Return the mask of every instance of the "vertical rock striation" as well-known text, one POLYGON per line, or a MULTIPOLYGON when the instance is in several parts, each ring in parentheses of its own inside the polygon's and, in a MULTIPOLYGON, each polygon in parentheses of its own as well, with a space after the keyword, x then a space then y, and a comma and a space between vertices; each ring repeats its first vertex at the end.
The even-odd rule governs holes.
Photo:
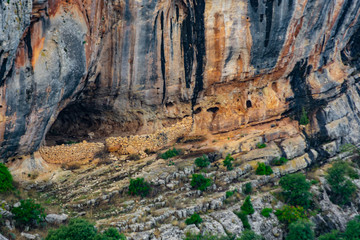
POLYGON ((214 134, 233 130, 291 116, 297 121, 303 107, 308 112, 311 124, 304 132, 310 145, 315 147, 322 142, 335 140, 339 143, 360 141, 360 134, 352 129, 359 128, 359 70, 360 2, 353 0, 300 0, 296 1, 266 0, 142 0, 138 1, 124 0, 32 0, 13 0, 1 2, 0 19, 1 33, 0 66, 1 95, 0 124, 1 153, 2 158, 33 151, 39 147, 48 132, 48 138, 56 136, 75 136, 81 138, 92 132, 98 137, 152 132, 188 116, 194 118, 193 131, 214 134))

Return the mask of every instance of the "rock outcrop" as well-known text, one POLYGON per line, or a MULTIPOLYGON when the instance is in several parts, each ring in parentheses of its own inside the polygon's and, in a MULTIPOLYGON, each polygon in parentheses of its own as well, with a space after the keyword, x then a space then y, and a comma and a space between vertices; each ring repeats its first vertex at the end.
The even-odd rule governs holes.
POLYGON ((300 130, 305 136, 306 150, 319 147, 324 142, 336 141, 336 147, 346 142, 356 142, 360 141, 359 124, 359 70, 360 2, 351 0, 288 1, 230 0, 168 0, 164 1, 76 0, 13 0, 1 2, 0 17, 1 42, 0 57, 1 104, 0 109, 0 154, 3 159, 19 154, 26 154, 35 150, 44 142, 47 133, 49 138, 56 136, 74 136, 82 140, 91 133, 97 138, 111 135, 150 134, 187 116, 193 117, 193 133, 214 134, 277 121, 290 115, 297 122, 304 108, 310 119, 310 125, 300 130))

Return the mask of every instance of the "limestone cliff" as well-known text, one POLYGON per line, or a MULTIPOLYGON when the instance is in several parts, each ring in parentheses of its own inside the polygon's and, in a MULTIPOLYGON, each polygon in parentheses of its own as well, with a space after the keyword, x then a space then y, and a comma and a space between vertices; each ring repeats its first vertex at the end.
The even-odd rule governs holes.
POLYGON ((187 116, 193 117, 193 133, 214 134, 266 123, 290 117, 297 122, 303 107, 308 113, 311 124, 302 130, 307 138, 307 149, 316 148, 325 142, 334 141, 338 145, 347 142, 357 143, 360 139, 360 110, 359 73, 360 1, 350 0, 267 0, 136 0, 10 0, 1 2, 0 17, 0 77, 1 89, 0 128, 1 154, 2 158, 34 151, 44 142, 46 134, 82 137, 93 131, 96 137, 142 133, 151 133, 160 127, 167 126, 187 116))

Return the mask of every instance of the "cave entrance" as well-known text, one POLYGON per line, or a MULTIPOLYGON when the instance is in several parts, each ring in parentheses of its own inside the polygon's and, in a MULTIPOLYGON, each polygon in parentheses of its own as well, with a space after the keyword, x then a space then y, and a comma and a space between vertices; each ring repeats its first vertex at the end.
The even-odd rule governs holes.
POLYGON ((50 146, 64 144, 75 143, 80 142, 84 140, 89 141, 98 139, 101 135, 99 131, 101 123, 100 116, 102 115, 100 111, 95 110, 95 108, 91 108, 80 103, 74 103, 69 105, 64 109, 60 112, 56 120, 53 124, 48 132, 45 137, 46 145, 50 146))

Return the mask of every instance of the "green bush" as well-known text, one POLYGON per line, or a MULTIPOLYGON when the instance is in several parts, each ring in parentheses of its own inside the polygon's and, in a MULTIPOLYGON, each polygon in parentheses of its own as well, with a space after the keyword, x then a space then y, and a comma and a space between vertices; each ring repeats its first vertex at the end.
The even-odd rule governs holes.
POLYGON ((201 157, 199 157, 195 159, 195 162, 194 162, 197 167, 202 168, 208 167, 210 164, 210 162, 207 156, 205 154, 201 157))
POLYGON ((308 218, 307 214, 304 208, 300 206, 291 206, 285 205, 280 209, 276 210, 274 214, 276 215, 280 222, 287 224, 290 224, 299 220, 308 218))
POLYGON ((45 215, 45 211, 43 207, 39 204, 36 204, 34 200, 32 199, 28 199, 24 200, 20 200, 20 206, 12 208, 11 211, 14 215, 14 219, 15 219, 17 225, 23 227, 31 225, 38 224, 44 221, 45 215))
POLYGON ((344 239, 349 240, 359 240, 360 238, 360 215, 358 215, 352 220, 347 223, 347 225, 346 229, 344 233, 344 239))
POLYGON ((234 212, 242 222, 245 229, 251 229, 251 227, 248 221, 247 213, 246 213, 242 211, 238 212, 234 212))
POLYGON ((349 170, 350 166, 346 163, 342 162, 338 161, 340 162, 335 162, 332 167, 328 170, 328 174, 326 177, 326 179, 330 186, 331 187, 330 200, 335 203, 340 205, 344 205, 350 202, 352 199, 356 191, 356 187, 350 180, 346 178, 346 175, 349 175, 349 170))
POLYGON ((181 151, 175 148, 171 149, 168 150, 164 153, 160 155, 161 158, 166 160, 167 159, 177 156, 181 154, 181 151))
POLYGON ((196 225, 201 223, 203 221, 199 214, 195 213, 190 217, 191 218, 186 219, 185 223, 188 225, 195 224, 196 224, 196 225))
POLYGON ((135 179, 130 179, 129 191, 127 192, 131 195, 135 195, 143 197, 145 197, 149 195, 151 189, 150 184, 145 181, 144 178, 137 178, 135 179))
POLYGON ((286 164, 288 161, 288 159, 284 157, 279 157, 281 158, 276 158, 272 160, 271 165, 276 166, 280 166, 286 164))
POLYGON ((271 175, 273 172, 270 166, 269 166, 264 163, 258 162, 258 166, 256 170, 256 174, 259 175, 271 175))
POLYGON ((235 194, 236 190, 236 189, 232 191, 227 191, 226 194, 226 198, 230 198, 231 197, 235 194))
POLYGON ((258 142, 260 143, 257 143, 256 147, 259 149, 266 148, 267 145, 264 143, 258 142))
POLYGON ((11 174, 8 169, 4 164, 0 163, 0 193, 9 191, 13 189, 13 179, 11 174))
POLYGON ((332 232, 319 236, 318 240, 337 240, 342 239, 338 230, 333 230, 332 232))
POLYGON ((241 233, 241 234, 239 239, 237 240, 262 240, 265 239, 261 236, 257 234, 254 231, 247 229, 245 230, 241 233))
POLYGON ((191 186, 199 190, 204 191, 212 184, 212 180, 204 177, 203 175, 199 174, 193 174, 192 177, 191 186))
POLYGON ((309 120, 307 113, 304 107, 302 108, 302 112, 299 122, 300 125, 308 125, 310 121, 309 120))
POLYGON ((315 239, 315 235, 313 229, 313 224, 306 220, 302 219, 290 224, 289 228, 289 232, 287 236, 286 235, 286 240, 313 240, 315 239))
POLYGON ((97 232, 97 231, 93 224, 89 223, 86 219, 70 219, 68 226, 62 226, 55 230, 50 230, 45 240, 126 240, 126 237, 122 234, 120 234, 115 228, 110 228, 102 234, 97 232))
POLYGON ((234 158, 229 154, 228 154, 223 162, 223 164, 227 169, 229 171, 233 170, 232 160, 233 162, 234 160, 234 158))
POLYGON ((244 185, 243 186, 242 190, 245 195, 248 195, 252 193, 252 183, 250 182, 248 183, 247 183, 244 185))
POLYGON ((247 196, 245 199, 245 200, 242 206, 241 205, 241 210, 248 215, 250 215, 254 213, 255 211, 251 202, 251 200, 250 196, 247 196))
POLYGON ((225 236, 221 236, 211 235, 207 234, 203 235, 199 233, 200 234, 195 234, 187 232, 185 237, 184 240, 234 240, 234 238, 233 237, 225 236))
POLYGON ((273 209, 269 208, 264 208, 263 210, 262 208, 261 215, 268 218, 269 216, 270 218, 270 213, 274 212, 273 211, 273 209))
POLYGON ((282 193, 287 203, 294 206, 301 206, 307 209, 308 208, 310 207, 311 199, 311 193, 309 192, 311 184, 307 181, 305 175, 304 175, 300 173, 295 173, 297 174, 288 174, 281 178, 279 183, 282 188, 283 188, 283 192, 282 193))

